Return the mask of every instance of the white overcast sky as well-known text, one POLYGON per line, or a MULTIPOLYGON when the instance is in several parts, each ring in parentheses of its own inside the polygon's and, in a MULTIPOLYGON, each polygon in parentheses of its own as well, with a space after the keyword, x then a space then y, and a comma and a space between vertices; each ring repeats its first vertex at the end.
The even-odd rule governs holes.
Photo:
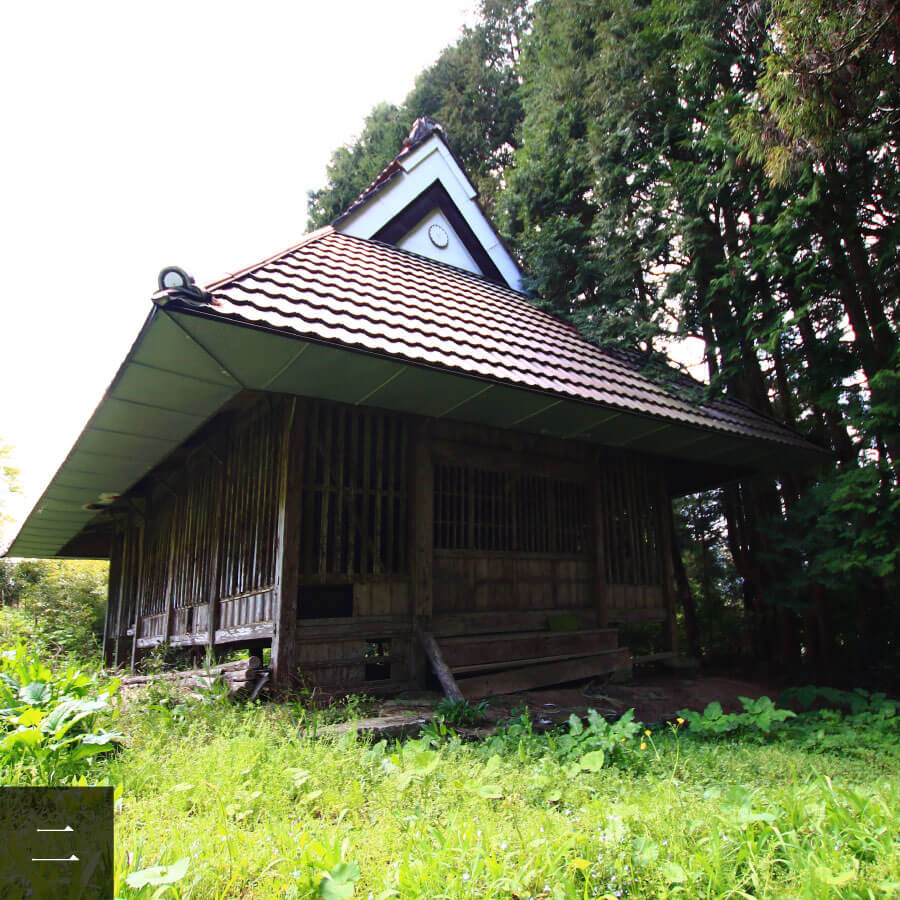
POLYGON ((160 267, 179 264, 204 283, 296 243, 306 226, 306 191, 321 186, 331 150, 358 133, 365 115, 377 101, 401 101, 417 76, 474 18, 474 0, 420 0, 414 3, 350 0, 331 2, 165 0, 143 3, 50 0, 42 3, 6 2, 0 13, 0 263, 0 440, 13 445, 25 495, 11 511, 22 518, 63 459, 122 361, 148 311, 160 267))

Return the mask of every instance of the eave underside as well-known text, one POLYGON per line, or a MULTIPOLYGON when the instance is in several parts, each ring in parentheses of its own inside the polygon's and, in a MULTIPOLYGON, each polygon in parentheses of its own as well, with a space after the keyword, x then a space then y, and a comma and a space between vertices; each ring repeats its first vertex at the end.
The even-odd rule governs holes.
POLYGON ((594 404, 361 350, 305 339, 284 331, 250 326, 171 308, 155 310, 86 428, 8 551, 9 556, 105 558, 109 553, 105 512, 84 508, 107 494, 124 494, 155 467, 181 449, 205 422, 243 391, 258 391, 295 395, 550 436, 650 454, 660 458, 667 471, 672 494, 684 494, 757 473, 774 474, 823 462, 825 454, 797 438, 793 443, 759 439, 594 404))

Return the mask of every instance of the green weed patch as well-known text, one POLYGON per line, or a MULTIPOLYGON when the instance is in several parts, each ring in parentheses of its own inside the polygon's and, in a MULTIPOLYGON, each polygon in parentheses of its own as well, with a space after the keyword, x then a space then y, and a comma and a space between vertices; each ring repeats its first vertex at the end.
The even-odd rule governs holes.
MULTIPOLYGON (((337 739, 314 727, 313 713, 289 707, 238 707, 208 701, 187 706, 163 728, 135 707, 125 719, 129 750, 106 764, 105 775, 124 788, 117 831, 122 896, 204 898, 512 898, 719 897, 891 897, 900 889, 900 856, 896 824, 900 817, 896 733, 877 732, 893 747, 875 770, 860 758, 809 740, 814 728, 837 733, 818 711, 786 717, 751 739, 740 731, 695 736, 681 723, 654 732, 627 716, 612 724, 594 713, 586 723, 576 718, 554 734, 535 734, 524 711, 484 742, 463 743, 444 718, 415 740, 367 742, 349 734, 337 739)), ((873 725, 841 717, 839 728, 863 741, 873 725)))
MULTIPOLYGON (((123 706, 113 733, 115 683, 104 687, 92 675, 73 669, 54 673, 21 649, 3 654, 0 672, 3 783, 110 783, 117 786, 117 896, 131 898, 331 898, 495 898, 505 900, 584 898, 864 898, 897 896, 900 891, 900 760, 896 704, 881 696, 857 693, 839 709, 812 709, 785 716, 770 700, 748 701, 733 720, 714 706, 662 728, 648 729, 629 713, 612 723, 596 713, 571 720, 553 733, 537 734, 524 708, 484 742, 465 742, 457 736, 450 718, 469 719, 470 710, 446 708, 417 739, 398 742, 363 740, 350 731, 339 738, 325 727, 341 713, 297 704, 237 706, 216 692, 190 698, 157 686, 123 706), (41 733, 34 743, 14 735, 41 733), (123 742, 122 753, 104 753, 123 742)), ((349 701, 340 707, 349 719, 367 710, 368 703, 349 701)))

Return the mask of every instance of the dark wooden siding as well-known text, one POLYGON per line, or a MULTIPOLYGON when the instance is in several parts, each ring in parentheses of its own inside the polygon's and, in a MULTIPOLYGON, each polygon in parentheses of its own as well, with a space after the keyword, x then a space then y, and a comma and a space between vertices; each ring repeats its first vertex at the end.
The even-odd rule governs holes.
POLYGON ((305 463, 302 482, 301 549, 301 582, 311 583, 362 580, 366 577, 409 573, 409 494, 408 483, 409 427, 406 419, 386 413, 314 401, 308 404, 305 463))
POLYGON ((218 601, 217 641, 246 638, 250 629, 257 637, 270 633, 273 619, 280 440, 287 402, 272 396, 246 401, 243 407, 223 413, 175 457, 149 475, 128 497, 129 510, 120 523, 114 554, 115 584, 111 584, 111 609, 108 634, 119 643, 111 651, 121 663, 124 659, 123 638, 132 636, 137 623, 137 647, 149 646, 166 638, 175 644, 201 644, 209 641, 210 601, 218 601))
POLYGON ((292 502, 299 518, 298 593, 285 599, 297 613, 294 661, 311 684, 326 687, 351 683, 370 689, 371 647, 390 646, 385 689, 397 688, 412 676, 418 646, 413 638, 413 615, 446 617, 518 613, 537 617, 561 609, 589 622, 604 602, 610 621, 657 619, 664 615, 659 517, 660 472, 648 458, 573 442, 438 421, 417 421, 389 412, 273 395, 246 395, 122 500, 111 579, 108 653, 124 663, 134 651, 166 639, 179 645, 265 640, 273 635, 278 612, 278 506, 285 475, 284 440, 291 407, 300 421, 292 502), (423 457, 428 471, 428 516, 413 515, 413 459, 423 457), (412 580, 412 552, 421 536, 428 553, 426 597, 412 580), (304 610, 304 590, 322 594, 304 610), (330 589, 341 599, 330 609, 330 589))

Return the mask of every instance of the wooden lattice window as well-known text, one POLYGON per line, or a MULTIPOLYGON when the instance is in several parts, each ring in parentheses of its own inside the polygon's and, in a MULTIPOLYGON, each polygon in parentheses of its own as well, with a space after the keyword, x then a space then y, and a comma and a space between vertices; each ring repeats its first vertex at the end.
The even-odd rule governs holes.
POLYGON ((159 615, 165 612, 170 557, 171 539, 175 525, 174 520, 174 500, 159 490, 151 499, 150 508, 151 512, 144 535, 140 615, 145 617, 159 615))
POLYGON ((409 437, 407 422, 399 416, 312 401, 307 411, 303 477, 301 557, 301 577, 307 579, 407 573, 408 569, 409 513, 408 467, 409 437))
POLYGON ((280 461, 280 443, 283 409, 267 403, 261 405, 237 430, 229 435, 223 465, 213 470, 224 475, 224 491, 221 499, 219 555, 219 596, 224 599, 260 590, 274 584, 276 559, 277 496, 280 461))
POLYGON ((624 459, 603 467, 600 473, 600 489, 598 497, 604 524, 603 538, 607 580, 613 584, 642 585, 656 585, 662 583, 658 504, 654 484, 654 473, 638 459, 624 459))
POLYGON ((590 552, 590 506, 589 493, 583 484, 530 473, 488 470, 462 465, 437 464, 434 473, 434 545, 436 549, 459 550, 515 551, 527 553, 552 553, 582 555, 590 552))

